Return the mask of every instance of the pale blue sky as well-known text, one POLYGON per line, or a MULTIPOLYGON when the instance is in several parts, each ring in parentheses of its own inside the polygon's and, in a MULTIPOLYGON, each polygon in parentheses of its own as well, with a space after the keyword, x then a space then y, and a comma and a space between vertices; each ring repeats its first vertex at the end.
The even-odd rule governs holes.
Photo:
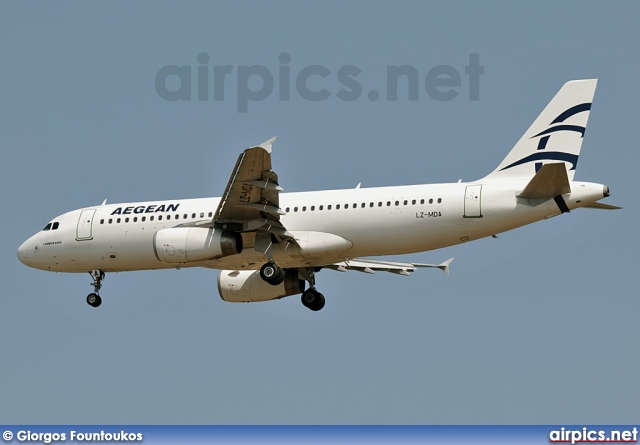
POLYGON ((5 242, 0 258, 4 278, 0 301, 0 423, 493 423, 635 423, 640 395, 638 350, 640 301, 636 283, 638 214, 633 183, 640 162, 635 135, 638 117, 638 4, 634 2, 324 2, 40 2, 0 3, 0 145, 4 153, 0 176, 5 242), (14 255, 19 245, 57 214, 100 203, 220 196, 240 150, 278 135, 272 160, 284 189, 293 191, 457 181, 479 179, 495 167, 566 80, 600 78, 575 179, 609 184, 613 196, 606 201, 626 208, 617 212, 582 210, 472 244, 403 257, 424 263, 455 257, 450 276, 424 269, 408 277, 322 271, 317 284, 328 300, 320 314, 304 309, 297 296, 263 304, 230 304, 219 300, 215 270, 188 270, 110 274, 104 282, 102 308, 93 310, 83 300, 91 288, 89 275, 53 274, 27 268, 14 255), (308 65, 324 65, 333 75, 308 84, 333 92, 325 101, 306 101, 292 89, 290 101, 279 101, 277 91, 240 114, 237 104, 237 66, 261 65, 277 76, 280 53, 289 53, 292 76, 308 65), (195 77, 200 52, 209 54, 209 65, 234 65, 224 101, 198 101, 194 82, 191 101, 167 102, 155 90, 155 75, 165 65, 191 66, 195 77), (383 91, 387 66, 415 66, 421 78, 419 101, 368 100, 370 89, 383 91), (463 76, 459 97, 446 103, 429 98, 422 84, 429 69, 448 64, 463 76), (338 99, 336 73, 344 65, 358 66, 363 95, 352 103, 338 99), (465 66, 476 52, 484 68, 478 101, 470 101, 465 66))

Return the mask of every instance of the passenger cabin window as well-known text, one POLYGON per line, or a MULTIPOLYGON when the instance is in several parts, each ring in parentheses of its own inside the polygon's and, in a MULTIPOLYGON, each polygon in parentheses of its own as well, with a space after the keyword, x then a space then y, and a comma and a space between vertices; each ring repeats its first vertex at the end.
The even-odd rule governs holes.
POLYGON ((438 198, 438 203, 441 203, 442 201, 442 199, 440 198, 438 198))
POLYGON ((332 205, 328 205, 327 208, 329 210, 333 209, 332 208, 332 205))
POLYGON ((424 198, 423 200, 422 198, 420 201, 420 204, 424 204, 425 202, 424 198))
POLYGON ((429 199, 429 204, 433 204, 433 199, 429 199))

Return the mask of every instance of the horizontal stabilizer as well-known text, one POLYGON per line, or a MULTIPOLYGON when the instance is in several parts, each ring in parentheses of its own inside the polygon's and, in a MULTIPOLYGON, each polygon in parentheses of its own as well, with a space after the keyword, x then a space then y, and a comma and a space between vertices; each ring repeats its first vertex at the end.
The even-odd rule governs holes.
POLYGON ((622 207, 615 206, 597 202, 595 202, 595 203, 584 206, 584 208, 588 208, 606 210, 615 210, 622 209, 622 207))
POLYGON ((521 198, 534 199, 547 199, 571 192, 566 168, 564 163, 550 163, 542 166, 520 194, 516 196, 521 198))

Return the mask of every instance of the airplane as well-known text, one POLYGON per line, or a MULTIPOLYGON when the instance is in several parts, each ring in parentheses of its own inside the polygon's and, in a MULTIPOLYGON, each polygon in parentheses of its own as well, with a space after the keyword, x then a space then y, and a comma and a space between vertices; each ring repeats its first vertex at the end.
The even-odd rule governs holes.
POLYGON ((284 193, 271 162, 273 138, 240 154, 222 197, 212 198, 109 204, 80 208, 56 217, 19 247, 17 254, 20 261, 30 267, 52 272, 91 273, 93 291, 85 299, 91 307, 101 306, 100 290, 106 273, 128 271, 194 267, 219 269, 218 293, 227 302, 255 302, 272 300, 299 294, 303 305, 313 311, 322 310, 326 299, 316 288, 316 274, 324 268, 344 272, 353 270, 371 274, 380 270, 406 276, 420 268, 438 268, 448 273, 452 258, 440 264, 429 264, 381 260, 369 257, 429 251, 488 237, 581 208, 613 210, 619 208, 599 201, 611 195, 609 188, 602 184, 573 181, 596 86, 597 79, 567 81, 494 171, 479 180, 468 182, 365 188, 284 193))

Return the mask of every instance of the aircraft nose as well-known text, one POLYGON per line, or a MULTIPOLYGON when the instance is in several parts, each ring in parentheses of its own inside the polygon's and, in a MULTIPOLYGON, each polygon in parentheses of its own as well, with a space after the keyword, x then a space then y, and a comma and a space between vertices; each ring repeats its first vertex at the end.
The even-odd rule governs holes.
POLYGON ((26 240, 18 249, 17 252, 18 259, 24 264, 28 266, 30 266, 29 261, 28 263, 29 254, 31 249, 31 245, 30 240, 26 240))

